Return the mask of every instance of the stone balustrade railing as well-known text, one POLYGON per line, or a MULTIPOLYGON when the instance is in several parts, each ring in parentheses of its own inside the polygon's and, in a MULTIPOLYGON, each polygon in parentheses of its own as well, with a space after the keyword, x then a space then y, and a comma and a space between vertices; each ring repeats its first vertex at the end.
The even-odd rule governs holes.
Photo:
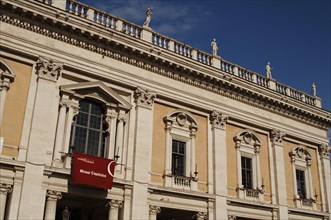
MULTIPOLYGON (((144 28, 114 16, 73 0, 66 0, 65 5, 63 5, 64 9, 69 12, 80 17, 87 19, 104 26, 115 31, 118 31, 136 38, 139 38, 165 50, 172 52, 179 55, 196 61, 215 68, 221 71, 235 76, 241 79, 265 88, 271 89, 278 93, 313 106, 320 107, 321 109, 321 99, 315 96, 311 96, 287 86, 242 67, 224 60, 220 57, 216 57, 185 44, 167 37, 155 32, 149 28, 144 28), (142 37, 143 33, 150 38, 142 37)), ((45 3, 52 4, 57 8, 61 4, 55 4, 55 1, 50 0, 45 3)))

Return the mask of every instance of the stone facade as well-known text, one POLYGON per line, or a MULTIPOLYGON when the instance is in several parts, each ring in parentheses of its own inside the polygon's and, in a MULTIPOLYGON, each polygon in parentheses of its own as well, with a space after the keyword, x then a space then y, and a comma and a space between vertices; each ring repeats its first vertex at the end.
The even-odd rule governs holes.
MULTIPOLYGON (((220 57, 198 50, 154 32, 151 28, 142 27, 72 0, 65 1, 1 0, 0 17, 1 32, 0 59, 1 132, 0 165, 0 219, 154 219, 331 219, 330 163, 326 132, 331 124, 331 113, 321 108, 321 100, 224 60, 220 57), (88 104, 89 116, 100 120, 97 152, 98 156, 117 160, 113 188, 107 190, 71 184, 72 150, 85 151, 77 146, 77 131, 90 125, 81 126, 81 115, 86 114, 88 104)), ((92 143, 87 141, 86 149, 92 150, 92 143)))

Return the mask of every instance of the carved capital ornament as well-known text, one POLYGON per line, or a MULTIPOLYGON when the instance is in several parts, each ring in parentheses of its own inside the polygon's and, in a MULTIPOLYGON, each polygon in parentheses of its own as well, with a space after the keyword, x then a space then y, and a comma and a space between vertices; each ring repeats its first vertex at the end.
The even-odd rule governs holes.
POLYGON ((154 102, 155 97, 156 99, 156 93, 150 92, 148 89, 144 90, 139 87, 135 90, 135 99, 138 106, 146 107, 151 109, 154 102))
POLYGON ((213 127, 214 128, 225 128, 226 122, 227 124, 228 116, 228 115, 223 114, 216 111, 213 111, 210 115, 210 120, 211 124, 213 127))
POLYGON ((275 129, 273 129, 270 133, 270 137, 271 141, 275 144, 282 144, 283 140, 283 138, 284 138, 286 134, 283 132, 279 130, 275 129))
POLYGON ((63 65, 62 63, 55 62, 51 59, 47 59, 40 57, 38 58, 36 65, 36 72, 39 77, 40 78, 48 80, 55 82, 58 80, 62 73, 63 65))
POLYGON ((319 147, 319 152, 322 157, 329 158, 329 154, 331 150, 331 146, 330 148, 327 144, 321 144, 319 147))
POLYGON ((149 213, 151 214, 155 214, 155 215, 160 213, 161 212, 161 208, 157 206, 151 205, 149 207, 149 213))

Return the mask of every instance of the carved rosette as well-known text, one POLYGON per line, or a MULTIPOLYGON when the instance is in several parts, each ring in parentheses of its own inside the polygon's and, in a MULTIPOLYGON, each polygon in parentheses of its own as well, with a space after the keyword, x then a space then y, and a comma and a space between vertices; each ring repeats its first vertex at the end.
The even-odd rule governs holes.
POLYGON ((157 206, 151 205, 149 207, 149 212, 150 214, 154 214, 155 215, 160 213, 161 212, 161 208, 157 206))
POLYGON ((275 129, 273 129, 270 133, 270 138, 273 144, 280 144, 278 145, 282 144, 283 140, 283 138, 284 138, 286 134, 283 132, 279 130, 275 129))
POLYGON ((297 146, 299 147, 294 148, 289 154, 291 158, 291 162, 293 163, 297 160, 295 159, 300 159, 306 161, 306 165, 309 167, 311 166, 311 162, 312 158, 310 153, 309 152, 306 148, 302 146, 297 146))
POLYGON ((2 183, 0 185, 0 194, 2 194, 6 195, 12 191, 12 186, 8 184, 2 183))
POLYGON ((60 192, 53 190, 48 190, 46 195, 47 197, 48 202, 49 200, 54 201, 60 200, 62 197, 62 196, 61 192, 60 192))
POLYGON ((148 89, 144 90, 138 87, 135 91, 134 97, 135 95, 135 100, 138 106, 149 108, 152 108, 153 102, 154 104, 154 100, 156 97, 156 93, 150 92, 148 89))
POLYGON ((39 77, 40 78, 56 82, 61 75, 62 74, 63 64, 61 63, 55 62, 51 59, 47 59, 40 57, 39 58, 36 64, 36 72, 39 77))
POLYGON ((217 128, 224 129, 228 119, 228 115, 223 114, 218 112, 214 110, 210 115, 210 121, 213 128, 217 128))
POLYGON ((321 144, 319 147, 319 152, 321 156, 322 157, 329 158, 329 154, 331 150, 331 146, 330 148, 327 144, 321 144))
POLYGON ((206 220, 207 218, 208 217, 206 212, 198 212, 196 215, 196 219, 199 220, 206 220))
POLYGON ((123 206, 123 201, 117 200, 109 200, 107 205, 111 208, 116 209, 122 208, 123 206))

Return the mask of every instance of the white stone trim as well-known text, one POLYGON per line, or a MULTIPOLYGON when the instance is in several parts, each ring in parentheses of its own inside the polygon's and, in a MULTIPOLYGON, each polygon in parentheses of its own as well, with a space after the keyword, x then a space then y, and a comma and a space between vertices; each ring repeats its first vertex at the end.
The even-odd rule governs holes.
POLYGON ((264 189, 264 185, 261 184, 260 165, 259 159, 260 155, 260 149, 262 142, 258 135, 253 131, 249 129, 245 129, 247 130, 240 131, 234 138, 236 150, 237 170, 237 178, 238 184, 237 189, 239 198, 244 199, 257 199, 253 196, 248 196, 248 189, 244 189, 244 187, 242 184, 242 176, 241 167, 242 169, 241 161, 241 157, 246 157, 252 159, 252 190, 254 190, 258 193, 258 197, 259 201, 264 201, 264 195, 263 197, 264 189))
POLYGON ((198 124, 196 120, 191 113, 185 110, 179 109, 180 110, 175 110, 169 113, 163 120, 165 124, 166 135, 165 133, 166 142, 165 169, 164 172, 164 185, 170 187, 177 187, 189 190, 197 190, 197 186, 196 182, 198 177, 196 172, 195 153, 195 138, 196 132, 198 128, 198 124), (172 161, 172 141, 175 140, 185 142, 185 172, 184 174, 186 178, 190 178, 191 180, 187 179, 184 181, 188 181, 191 183, 189 185, 185 184, 185 186, 176 184, 175 179, 171 171, 172 161))

